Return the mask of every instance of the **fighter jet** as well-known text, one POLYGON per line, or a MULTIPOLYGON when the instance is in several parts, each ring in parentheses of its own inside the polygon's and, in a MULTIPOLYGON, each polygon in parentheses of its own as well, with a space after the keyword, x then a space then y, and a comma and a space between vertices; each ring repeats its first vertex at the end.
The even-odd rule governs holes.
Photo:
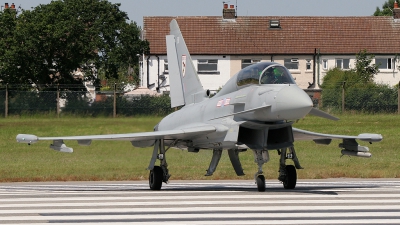
POLYGON ((170 24, 170 35, 166 35, 167 54, 169 66, 171 107, 182 107, 164 118, 155 127, 153 132, 80 136, 48 137, 39 137, 27 134, 18 134, 16 138, 18 142, 31 144, 41 141, 52 141, 50 148, 62 152, 73 152, 73 149, 66 146, 64 141, 77 140, 80 145, 90 145, 93 140, 117 140, 130 141, 134 147, 154 147, 148 168, 149 172, 149 186, 151 190, 160 190, 163 182, 167 183, 170 177, 165 153, 171 148, 185 149, 189 152, 198 152, 202 150, 213 150, 213 155, 205 176, 211 176, 215 172, 223 150, 227 150, 234 170, 239 177, 244 174, 238 154, 251 148, 258 168, 254 176, 258 191, 265 191, 265 178, 263 174, 263 164, 269 161, 269 151, 276 151, 280 154, 279 173, 278 179, 282 182, 285 189, 294 189, 297 181, 297 174, 296 169, 302 169, 294 147, 294 140, 312 140, 318 144, 330 144, 332 139, 341 139, 341 154, 362 157, 370 157, 369 148, 358 145, 357 140, 368 142, 379 142, 383 137, 379 134, 361 134, 357 136, 337 135, 317 133, 298 129, 292 127, 294 121, 303 118, 308 114, 336 120, 337 118, 315 108, 309 96, 297 86, 289 70, 280 64, 273 62, 260 62, 242 69, 231 78, 215 96, 210 97, 210 91, 203 89, 190 55, 176 20, 172 20, 170 24), (288 159, 293 160, 293 165, 285 164, 288 159), (160 166, 156 165, 157 160, 161 161, 160 166))

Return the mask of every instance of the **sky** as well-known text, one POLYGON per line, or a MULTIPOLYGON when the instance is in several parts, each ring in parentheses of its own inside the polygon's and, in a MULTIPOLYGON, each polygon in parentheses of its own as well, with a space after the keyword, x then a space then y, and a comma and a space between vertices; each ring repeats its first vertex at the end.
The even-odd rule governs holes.
MULTIPOLYGON (((222 16, 223 1, 230 5, 237 5, 237 15, 240 16, 371 16, 375 11, 377 6, 381 8, 385 0, 108 0, 113 3, 121 3, 121 10, 127 12, 130 20, 135 22, 142 27, 143 21, 143 16, 222 16)), ((48 4, 52 0, 13 0, 11 1, 5 0, 2 5, 7 2, 11 5, 12 2, 18 7, 28 10, 41 4, 48 4)))

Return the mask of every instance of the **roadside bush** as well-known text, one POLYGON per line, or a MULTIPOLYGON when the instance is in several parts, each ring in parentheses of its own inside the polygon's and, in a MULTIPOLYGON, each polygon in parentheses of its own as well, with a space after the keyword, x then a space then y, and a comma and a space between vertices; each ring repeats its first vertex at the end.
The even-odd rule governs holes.
POLYGON ((80 91, 65 91, 60 94, 62 99, 65 99, 66 103, 65 102, 65 107, 62 108, 62 112, 65 113, 80 115, 87 116, 85 115, 89 115, 93 114, 90 111, 89 100, 86 96, 86 92, 80 91))
POLYGON ((397 89, 389 87, 388 85, 376 84, 370 87, 362 88, 349 88, 345 93, 345 110, 353 110, 373 113, 382 112, 390 112, 392 113, 397 111, 397 97, 398 93, 397 89))
POLYGON ((342 102, 343 82, 346 82, 344 86, 345 94, 345 110, 349 110, 372 113, 385 112, 397 112, 397 88, 386 85, 373 83, 374 82, 364 82, 358 79, 355 71, 353 70, 344 71, 337 68, 335 68, 328 71, 321 86, 323 90, 321 95, 323 108, 340 111, 342 106, 342 102))
POLYGON ((41 92, 23 91, 9 91, 9 95, 8 112, 10 114, 33 114, 54 111, 56 111, 57 106, 56 97, 56 92, 51 92, 45 91, 41 92))
MULTIPOLYGON (((170 106, 170 97, 166 95, 158 96, 154 96, 144 95, 142 96, 138 96, 134 98, 128 98, 124 96, 118 96, 116 100, 116 107, 117 115, 123 116, 144 115, 161 116, 169 114, 173 111, 170 106)), ((68 100, 66 107, 62 109, 62 113, 67 113, 83 115, 88 116, 113 116, 113 111, 114 99, 112 96, 100 101, 96 101, 90 104, 86 98, 74 98, 71 102, 68 100)))
POLYGON ((170 106, 170 97, 166 95, 158 96, 154 96, 144 95, 132 100, 125 97, 119 97, 117 101, 117 113, 120 115, 130 116, 131 115, 148 115, 161 116, 169 114, 174 110, 170 106))
MULTIPOLYGON (((344 71, 338 68, 334 68, 329 70, 325 76, 324 75, 322 86, 321 84, 322 92, 321 99, 323 108, 328 108, 332 110, 340 110, 342 103, 342 94, 343 82, 345 81, 351 84, 353 84, 357 82, 355 78, 356 74, 353 70, 348 71, 344 71)), ((349 86, 345 86, 346 88, 349 86)))

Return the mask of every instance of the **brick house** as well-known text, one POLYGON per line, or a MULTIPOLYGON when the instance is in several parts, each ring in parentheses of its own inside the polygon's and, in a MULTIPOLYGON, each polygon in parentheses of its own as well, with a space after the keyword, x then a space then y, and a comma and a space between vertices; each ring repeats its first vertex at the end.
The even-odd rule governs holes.
POLYGON ((172 19, 176 19, 180 27, 204 88, 212 90, 216 90, 224 85, 227 80, 242 68, 250 64, 262 61, 274 61, 285 65, 291 72, 297 83, 301 88, 310 90, 318 90, 326 71, 334 67, 349 69, 354 67, 355 55, 361 50, 365 49, 370 53, 375 55, 375 63, 380 65, 380 72, 375 78, 376 82, 392 85, 397 84, 400 80, 400 75, 397 63, 400 59, 400 8, 395 8, 393 17, 376 17, 372 16, 360 17, 350 17, 264 16, 242 16, 236 17, 234 7, 229 8, 225 5, 222 16, 193 16, 171 17, 143 17, 143 38, 148 40, 150 44, 150 54, 143 56, 142 67, 142 84, 153 90, 169 91, 169 84, 165 37, 169 32, 169 24, 172 19))

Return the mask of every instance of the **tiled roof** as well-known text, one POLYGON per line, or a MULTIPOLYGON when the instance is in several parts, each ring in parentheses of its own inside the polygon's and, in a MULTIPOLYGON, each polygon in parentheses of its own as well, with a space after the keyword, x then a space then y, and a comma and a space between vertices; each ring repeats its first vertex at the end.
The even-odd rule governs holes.
POLYGON ((165 35, 169 34, 169 24, 172 19, 176 19, 179 25, 189 50, 191 54, 222 54, 233 55, 300 54, 313 54, 315 49, 320 49, 321 54, 354 54, 364 49, 373 54, 400 54, 400 21, 394 21, 393 17, 278 17, 267 16, 263 17, 239 17, 235 20, 223 20, 221 16, 206 16, 202 17, 188 16, 181 17, 144 17, 143 27, 145 39, 149 40, 151 54, 166 54, 165 35), (269 29, 269 20, 279 20, 281 29, 269 29))

